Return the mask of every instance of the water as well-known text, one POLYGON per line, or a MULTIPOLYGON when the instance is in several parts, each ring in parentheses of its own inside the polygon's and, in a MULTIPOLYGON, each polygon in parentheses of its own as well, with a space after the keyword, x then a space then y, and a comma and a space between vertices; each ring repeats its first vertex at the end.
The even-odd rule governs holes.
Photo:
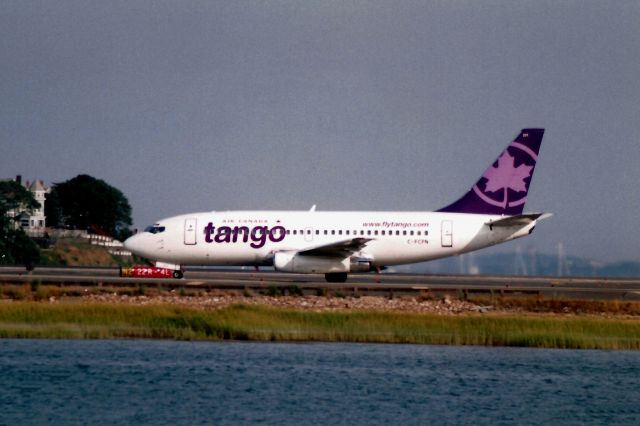
POLYGON ((342 424, 346 425, 393 424, 640 424, 640 352, 552 350, 445 346, 348 344, 219 343, 156 341, 100 341, 0 340, 0 424, 342 424))

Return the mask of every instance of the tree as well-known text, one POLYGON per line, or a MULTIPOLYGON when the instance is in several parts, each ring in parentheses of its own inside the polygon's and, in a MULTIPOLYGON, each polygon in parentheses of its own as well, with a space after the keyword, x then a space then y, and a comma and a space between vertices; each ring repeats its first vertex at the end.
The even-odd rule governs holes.
POLYGON ((2 181, 0 184, 0 264, 8 264, 21 263, 25 265, 28 270, 32 270, 34 266, 38 261, 40 257, 40 252, 38 246, 28 237, 24 231, 14 224, 20 217, 22 212, 27 212, 40 207, 40 203, 36 201, 32 193, 17 182, 13 181, 2 181))
POLYGON ((101 231, 121 240, 132 234, 129 227, 132 223, 131 214, 131 208, 127 199, 121 191, 111 186, 102 180, 83 174, 62 183, 54 184, 45 204, 46 213, 50 226, 63 226, 77 229, 101 231))
POLYGON ((10 218, 4 216, 12 210, 18 211, 30 211, 40 207, 40 203, 36 201, 32 193, 19 183, 11 180, 12 181, 0 181, 0 212, 4 213, 0 219, 1 220, 10 220, 10 218))

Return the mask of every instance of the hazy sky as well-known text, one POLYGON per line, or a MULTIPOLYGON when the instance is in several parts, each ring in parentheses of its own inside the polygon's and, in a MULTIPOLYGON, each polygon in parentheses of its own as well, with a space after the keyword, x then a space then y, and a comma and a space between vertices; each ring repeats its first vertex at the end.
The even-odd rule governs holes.
POLYGON ((556 216, 540 224, 533 236, 501 248, 512 251, 517 244, 553 254, 561 240, 567 253, 603 260, 640 260, 640 2, 636 1, 327 1, 0 1, 0 176, 60 182, 86 172, 122 190, 132 205, 135 225, 140 228, 162 217, 194 211, 238 209, 306 209, 316 203, 319 210, 434 210, 462 196, 523 126, 547 128, 525 211, 552 211, 556 216))

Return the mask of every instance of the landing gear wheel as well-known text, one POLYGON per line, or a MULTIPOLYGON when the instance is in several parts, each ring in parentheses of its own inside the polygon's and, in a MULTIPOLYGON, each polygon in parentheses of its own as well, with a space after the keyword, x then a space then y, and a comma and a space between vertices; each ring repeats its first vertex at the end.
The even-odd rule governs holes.
POLYGON ((325 274, 325 278, 327 282, 336 283, 343 283, 347 281, 348 276, 346 272, 343 272, 339 273, 327 273, 325 274))
POLYGON ((173 278, 178 279, 184 278, 183 277, 183 272, 180 270, 175 270, 172 275, 173 275, 173 278))

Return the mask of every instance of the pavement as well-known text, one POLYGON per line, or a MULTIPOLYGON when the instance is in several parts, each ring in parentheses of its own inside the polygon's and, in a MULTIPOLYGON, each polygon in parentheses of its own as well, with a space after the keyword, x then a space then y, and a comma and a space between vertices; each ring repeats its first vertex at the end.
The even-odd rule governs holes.
POLYGON ((350 274, 347 283, 327 283, 322 274, 293 274, 264 271, 251 271, 194 268, 186 270, 184 279, 159 278, 120 278, 118 268, 37 268, 29 274, 21 267, 0 267, 0 283, 9 284, 31 283, 35 280, 44 285, 71 286, 102 286, 127 287, 144 285, 168 288, 184 288, 253 290, 295 287, 309 294, 317 294, 324 291, 337 291, 347 294, 369 295, 402 294, 438 294, 442 293, 508 295, 543 295, 547 297, 565 297, 583 299, 603 299, 640 300, 640 278, 533 277, 523 276, 451 275, 424 275, 391 273, 373 274, 350 274))

